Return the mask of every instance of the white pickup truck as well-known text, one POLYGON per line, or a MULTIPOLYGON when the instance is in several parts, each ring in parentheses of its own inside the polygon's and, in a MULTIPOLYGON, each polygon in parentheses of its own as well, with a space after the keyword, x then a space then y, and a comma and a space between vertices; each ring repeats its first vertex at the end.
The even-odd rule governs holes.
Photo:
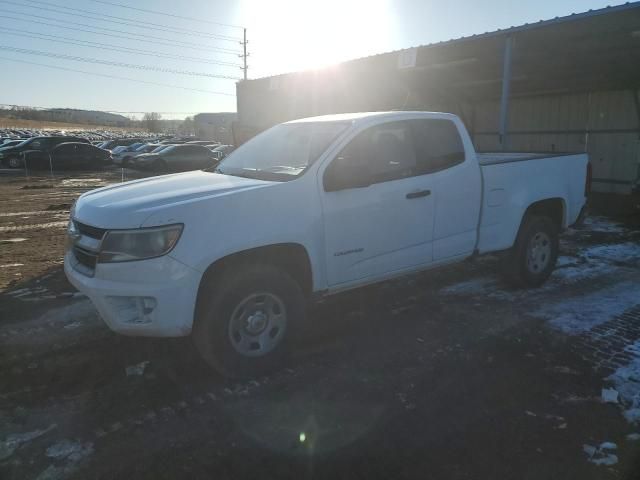
POLYGON ((530 154, 477 154, 461 120, 452 114, 424 112, 387 112, 332 115, 293 121, 273 127, 244 144, 213 169, 137 180, 94 190, 80 196, 71 213, 64 270, 70 281, 91 299, 110 329, 123 334, 149 336, 192 336, 199 351, 210 364, 227 375, 250 375, 273 367, 282 361, 291 343, 305 326, 307 300, 403 275, 459 262, 478 254, 505 251, 507 277, 518 285, 536 287, 546 280, 556 264, 559 231, 577 221, 584 210, 588 185, 588 157, 584 154, 558 155, 530 154))

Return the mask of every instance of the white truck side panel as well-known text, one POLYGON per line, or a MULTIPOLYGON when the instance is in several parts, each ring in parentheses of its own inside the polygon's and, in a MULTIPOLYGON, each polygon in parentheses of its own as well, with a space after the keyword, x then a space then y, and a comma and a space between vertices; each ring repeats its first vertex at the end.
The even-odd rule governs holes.
POLYGON ((584 203, 584 180, 588 158, 586 154, 577 154, 564 156, 538 157, 532 159, 491 163, 495 156, 489 159, 487 165, 487 157, 479 156, 484 185, 483 204, 479 235, 478 249, 480 253, 508 249, 513 245, 524 214, 529 206, 538 201, 547 199, 558 198, 562 200, 564 213, 561 227, 565 228, 575 222, 584 203))

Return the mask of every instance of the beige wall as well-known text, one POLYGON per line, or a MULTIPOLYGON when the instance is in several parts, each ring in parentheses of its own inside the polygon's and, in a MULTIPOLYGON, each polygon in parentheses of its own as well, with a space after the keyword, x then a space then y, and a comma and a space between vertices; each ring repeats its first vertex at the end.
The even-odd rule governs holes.
MULTIPOLYGON (((552 95, 512 99, 510 105, 508 149, 522 151, 588 151, 593 168, 594 179, 608 182, 594 182, 594 191, 627 194, 631 192, 632 184, 638 181, 640 154, 640 128, 633 91, 608 91, 579 94, 552 95)), ((477 103, 475 112, 474 141, 478 150, 500 150, 498 133, 499 101, 477 103)))

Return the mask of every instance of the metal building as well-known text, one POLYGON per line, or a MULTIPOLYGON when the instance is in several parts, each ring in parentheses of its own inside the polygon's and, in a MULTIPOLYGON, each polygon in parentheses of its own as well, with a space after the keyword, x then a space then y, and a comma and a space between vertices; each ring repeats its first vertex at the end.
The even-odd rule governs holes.
POLYGON ((640 1, 491 32, 349 61, 326 69, 293 73, 239 82, 237 86, 238 120, 234 132, 239 142, 257 132, 282 121, 330 113, 403 109, 415 109, 455 112, 463 118, 478 150, 551 151, 588 151, 593 163, 594 191, 627 194, 640 189, 640 1))

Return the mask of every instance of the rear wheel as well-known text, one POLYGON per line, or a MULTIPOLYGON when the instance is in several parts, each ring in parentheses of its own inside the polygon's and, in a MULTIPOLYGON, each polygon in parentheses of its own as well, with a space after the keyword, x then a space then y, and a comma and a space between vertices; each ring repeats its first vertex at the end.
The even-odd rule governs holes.
POLYGON ((262 374, 280 367, 286 359, 292 339, 298 326, 304 324, 305 304, 303 293, 295 280, 285 272, 270 265, 254 265, 241 268, 234 273, 225 274, 224 281, 207 286, 212 292, 207 291, 197 314, 192 335, 197 349, 208 364, 226 376, 243 377, 262 374))
POLYGON ((527 216, 524 221, 517 236, 516 242, 511 252, 505 259, 504 269, 507 280, 514 285, 520 287, 537 287, 546 281, 553 271, 557 260, 559 244, 558 230, 554 223, 549 217, 541 216, 527 216))

